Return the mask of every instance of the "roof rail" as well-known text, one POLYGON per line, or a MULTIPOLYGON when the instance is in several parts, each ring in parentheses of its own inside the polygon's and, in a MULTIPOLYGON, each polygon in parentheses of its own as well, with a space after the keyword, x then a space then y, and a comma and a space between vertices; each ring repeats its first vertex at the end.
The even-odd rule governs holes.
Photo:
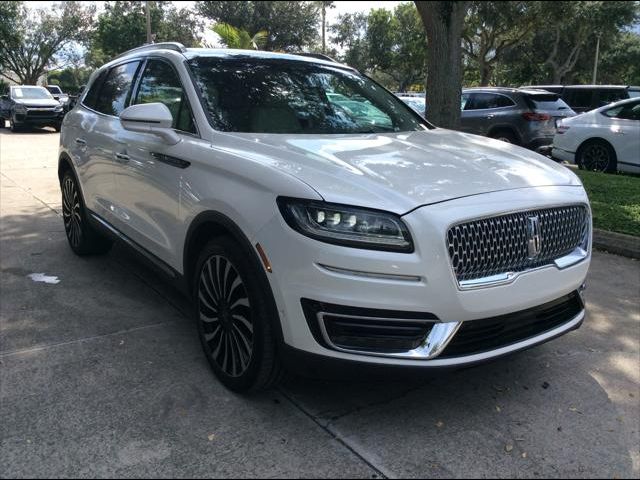
POLYGON ((182 44, 178 42, 166 42, 162 43, 147 44, 131 49, 120 54, 113 58, 112 60, 114 60, 130 54, 134 53, 157 50, 164 49, 169 50, 173 50, 182 53, 186 52, 186 47, 182 44))
POLYGON ((318 53, 301 52, 299 53, 294 53, 294 55, 309 57, 327 61, 335 63, 339 63, 334 59, 329 56, 324 54, 318 53))

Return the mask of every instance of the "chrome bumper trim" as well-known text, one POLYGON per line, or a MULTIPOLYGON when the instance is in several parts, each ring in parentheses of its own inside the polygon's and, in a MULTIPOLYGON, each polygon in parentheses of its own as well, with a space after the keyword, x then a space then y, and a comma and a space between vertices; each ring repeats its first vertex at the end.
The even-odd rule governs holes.
POLYGON ((384 320, 391 321, 419 323, 424 323, 423 321, 412 319, 386 318, 376 317, 367 317, 333 313, 321 311, 317 313, 317 318, 323 338, 329 347, 337 351, 354 354, 401 359, 409 359, 424 360, 435 357, 441 353, 448 344, 462 324, 461 322, 436 323, 430 332, 425 338, 420 346, 412 350, 405 352, 388 353, 374 352, 362 350, 349 349, 337 346, 332 342, 326 328, 324 318, 325 314, 334 317, 378 321, 384 320))
POLYGON ((495 286, 504 285, 511 283, 520 275, 553 267, 555 267, 561 270, 574 265, 584 260, 589 256, 588 251, 579 247, 567 255, 554 260, 552 263, 539 267, 518 272, 509 272, 471 280, 459 281, 458 284, 460 290, 470 290, 495 286))
MULTIPOLYGON (((465 356, 442 359, 437 358, 453 338, 464 322, 437 323, 421 345, 417 348, 408 352, 392 353, 386 354, 384 353, 345 349, 334 345, 331 341, 325 327, 323 317, 325 315, 366 319, 367 317, 340 315, 324 312, 318 312, 317 316, 321 331, 324 339, 331 348, 341 352, 352 354, 382 357, 404 360, 417 360, 426 367, 454 367, 477 363, 525 349, 547 341, 564 334, 576 328, 583 320, 585 316, 584 308, 580 313, 562 325, 543 333, 516 343, 485 352, 465 356)), ((376 317, 371 320, 381 320, 376 317)), ((400 320, 404 321, 417 321, 415 320, 400 320)))

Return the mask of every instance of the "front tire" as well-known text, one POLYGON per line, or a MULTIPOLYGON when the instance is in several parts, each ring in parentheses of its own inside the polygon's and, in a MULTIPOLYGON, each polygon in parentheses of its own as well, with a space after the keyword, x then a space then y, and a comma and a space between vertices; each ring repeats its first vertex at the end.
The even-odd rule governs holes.
POLYGON ((16 124, 13 118, 11 117, 9 121, 10 123, 10 131, 14 133, 19 131, 19 127, 16 124))
POLYGON ((62 198, 62 209, 65 231, 69 245, 76 254, 81 256, 106 253, 111 249, 113 241, 99 233, 89 222, 83 200, 75 177, 69 169, 64 174, 61 182, 62 198))
POLYGON ((607 172, 612 173, 617 171, 617 160, 615 151, 610 144, 602 140, 595 139, 585 142, 579 149, 577 153, 577 162, 580 168, 590 171, 603 172, 607 172))
POLYGON ((227 237, 219 237, 210 241, 201 252, 196 267, 193 286, 196 320, 203 350, 217 378, 228 388, 237 392, 256 392, 272 387, 282 379, 282 369, 278 355, 272 321, 279 321, 270 291, 265 291, 258 279, 263 274, 249 258, 249 254, 239 247, 237 242, 227 237))

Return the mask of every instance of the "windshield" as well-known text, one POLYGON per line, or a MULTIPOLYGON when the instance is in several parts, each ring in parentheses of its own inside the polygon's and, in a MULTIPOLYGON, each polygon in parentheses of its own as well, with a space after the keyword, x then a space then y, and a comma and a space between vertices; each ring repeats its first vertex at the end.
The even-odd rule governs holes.
POLYGON ((527 98, 530 102, 535 110, 571 110, 571 108, 562 100, 558 94, 551 93, 547 94, 531 94, 527 95, 527 98))
POLYGON ((196 86, 201 92, 205 109, 208 113, 214 128, 223 131, 259 133, 299 133, 322 134, 392 132, 424 130, 428 125, 422 121, 394 96, 372 81, 354 72, 340 68, 304 62, 245 58, 241 59, 224 59, 208 57, 197 57, 188 62, 193 72, 196 86))
POLYGON ((51 99, 53 98, 47 90, 42 87, 16 87, 11 89, 12 98, 17 99, 51 99))

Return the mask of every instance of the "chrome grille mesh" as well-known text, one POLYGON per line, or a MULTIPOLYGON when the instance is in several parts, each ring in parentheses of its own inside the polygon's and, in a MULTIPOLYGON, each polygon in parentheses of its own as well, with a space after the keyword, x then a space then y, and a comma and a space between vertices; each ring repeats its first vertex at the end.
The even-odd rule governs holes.
POLYGON ((450 228, 447 234, 448 248, 453 268, 459 281, 471 280, 509 272, 519 272, 549 264, 554 260, 570 253, 583 243, 586 237, 588 225, 587 210, 585 206, 576 205, 572 206, 559 207, 519 212, 461 223, 450 228), (541 248, 539 254, 533 258, 529 257, 528 242, 529 238, 528 229, 529 217, 538 217, 541 248))

